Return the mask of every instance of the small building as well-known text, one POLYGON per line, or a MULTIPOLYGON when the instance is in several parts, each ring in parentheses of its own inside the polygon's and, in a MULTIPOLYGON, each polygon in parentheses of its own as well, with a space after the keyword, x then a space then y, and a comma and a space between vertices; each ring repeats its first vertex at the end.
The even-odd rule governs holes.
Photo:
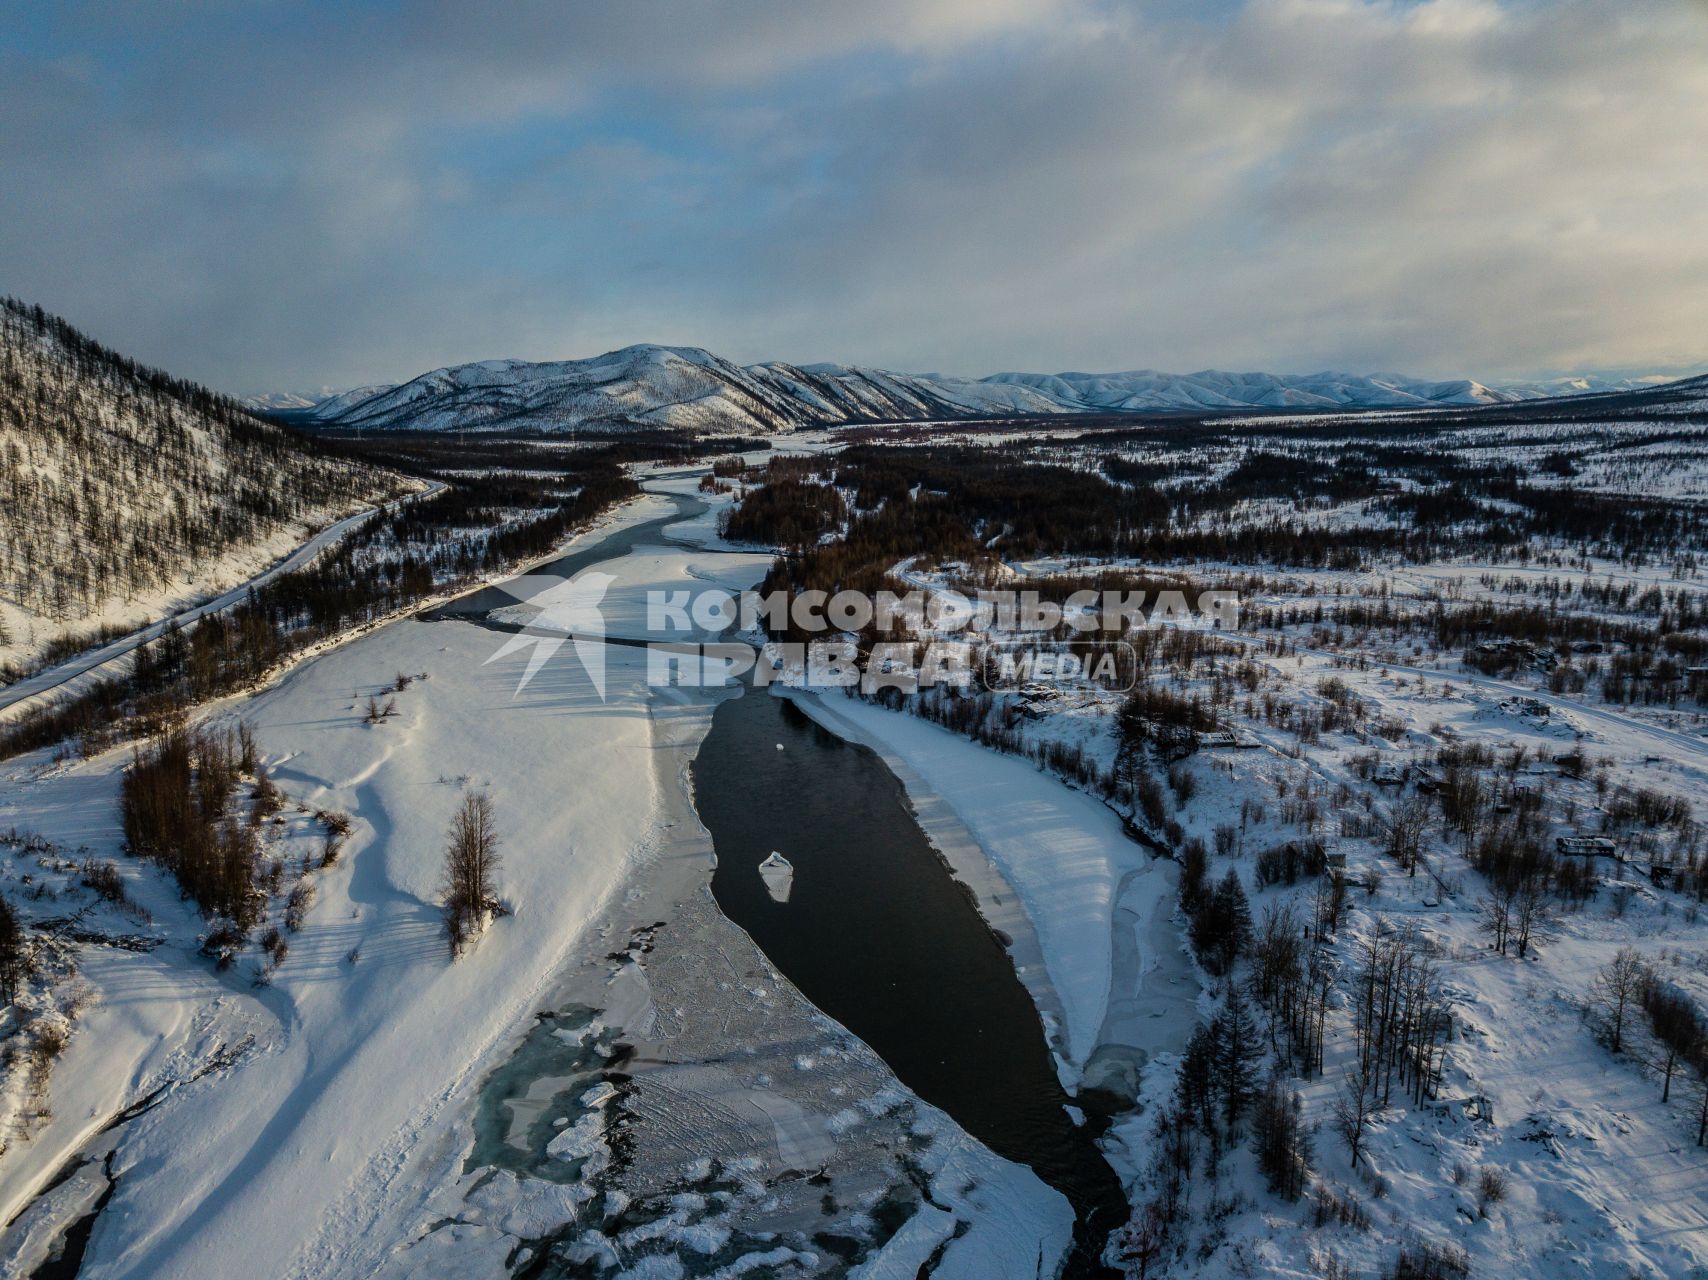
POLYGON ((1374 766, 1371 777, 1373 782, 1379 785, 1402 785, 1406 779, 1406 770, 1404 766, 1390 761, 1381 761, 1374 766))
POLYGON ((1617 858, 1617 846, 1610 838, 1600 836, 1574 835, 1557 837, 1556 842, 1556 852, 1562 855, 1594 857, 1604 856, 1617 858))
POLYGON ((1480 1121, 1493 1124, 1494 1108, 1492 1101, 1485 1094, 1436 1099, 1425 1104, 1426 1110, 1438 1120, 1449 1121, 1462 1117, 1473 1122, 1480 1121))
POLYGON ((1542 671, 1550 671, 1558 665, 1558 656, 1551 647, 1534 645, 1511 638, 1501 638, 1481 642, 1474 647, 1473 654, 1484 663, 1505 664, 1526 663, 1542 671))

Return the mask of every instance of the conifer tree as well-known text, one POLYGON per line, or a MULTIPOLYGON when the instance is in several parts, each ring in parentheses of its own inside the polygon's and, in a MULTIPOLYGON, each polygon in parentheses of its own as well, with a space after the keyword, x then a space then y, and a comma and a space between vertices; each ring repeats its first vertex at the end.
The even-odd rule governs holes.
POLYGON ((1254 1096, 1257 1068, 1262 1049, 1258 1030, 1245 999, 1236 986, 1230 985, 1224 1006, 1211 1025, 1215 1076, 1225 1124, 1231 1136, 1236 1131, 1254 1096))
POLYGON ((28 968, 24 931, 13 908, 4 897, 0 895, 0 995, 7 1005, 15 1001, 28 968))

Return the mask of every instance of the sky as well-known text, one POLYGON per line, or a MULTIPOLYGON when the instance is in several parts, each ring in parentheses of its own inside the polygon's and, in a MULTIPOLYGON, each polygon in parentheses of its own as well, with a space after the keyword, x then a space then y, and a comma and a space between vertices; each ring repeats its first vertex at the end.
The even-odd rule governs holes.
POLYGON ((0 23, 0 290, 45 306, 126 353, 237 394, 399 381, 436 366, 486 358, 567 359, 638 342, 699 345, 741 362, 838 360, 912 371, 1335 370, 1494 380, 1594 369, 1694 371, 1708 361, 1708 0, 561 0, 507 4, 25 0, 0 23))

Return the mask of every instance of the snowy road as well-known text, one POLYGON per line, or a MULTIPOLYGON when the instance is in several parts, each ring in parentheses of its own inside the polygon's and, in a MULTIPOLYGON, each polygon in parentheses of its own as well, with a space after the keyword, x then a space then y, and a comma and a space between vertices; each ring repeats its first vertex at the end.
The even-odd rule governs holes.
POLYGON ((418 496, 429 496, 446 487, 440 482, 433 482, 431 488, 395 500, 382 508, 367 508, 331 525, 261 573, 196 606, 186 609, 0 689, 0 718, 22 704, 59 689, 73 681, 114 663, 163 633, 173 622, 185 627, 206 616, 227 610, 246 597, 251 589, 310 563, 324 550, 372 514, 418 496))

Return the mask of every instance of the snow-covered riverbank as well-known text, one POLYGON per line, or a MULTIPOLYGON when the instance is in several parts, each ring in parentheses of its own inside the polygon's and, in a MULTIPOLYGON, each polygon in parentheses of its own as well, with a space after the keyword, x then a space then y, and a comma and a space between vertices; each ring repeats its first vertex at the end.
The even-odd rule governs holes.
MULTIPOLYGON (((518 693, 526 653, 488 662, 503 641, 471 623, 407 621, 380 629, 304 663, 260 696, 213 709, 214 720, 253 725, 265 760, 298 815, 269 838, 269 853, 293 868, 312 854, 309 811, 345 810, 354 827, 339 863, 313 873, 317 899, 269 986, 253 986, 247 962, 222 975, 191 953, 200 923, 156 869, 121 857, 117 796, 126 751, 64 766, 36 758, 12 763, 0 788, 0 826, 24 826, 63 846, 118 859, 129 890, 154 913, 154 951, 93 953, 84 965, 85 1006, 48 1088, 52 1116, 0 1158, 0 1190, 17 1207, 127 1105, 164 1086, 158 1105, 123 1124, 107 1167, 114 1185, 89 1238, 82 1274, 281 1275, 461 1274, 509 1257, 570 1221, 537 1184, 466 1194, 479 1098, 543 1009, 594 1003, 607 1044, 624 1043, 635 1100, 622 1103, 627 1184, 662 1197, 701 1195, 704 1204, 675 1225, 629 1215, 606 1225, 614 1237, 643 1228, 688 1257, 783 1246, 729 1233, 737 1219, 774 1216, 803 1272, 836 1268, 837 1250, 811 1247, 812 1228, 890 1243, 865 1259, 866 1275, 909 1275, 938 1250, 945 1275, 982 1276, 1022 1254, 1047 1267, 1065 1249, 1072 1220, 1065 1202, 1026 1169, 996 1158, 902 1088, 870 1050, 808 1006, 709 901, 710 845, 687 803, 683 778, 716 696, 646 687, 644 652, 610 646, 603 699, 567 650, 518 693), (475 788, 492 797, 503 841, 502 895, 510 909, 458 964, 448 963, 437 904, 445 825, 462 795, 475 788), (740 1185, 727 1201, 710 1194, 703 1171, 669 1157, 716 1135, 720 1173, 740 1185), (395 715, 371 725, 362 712, 370 693, 395 699, 395 715), (443 1196, 461 1197, 457 1229, 442 1233, 443 1196), (414 677, 406 690, 385 694, 399 671, 414 677), (666 922, 643 947, 634 930, 666 922)), ((753 581, 767 557, 656 548, 625 558, 612 591, 620 615, 652 584, 753 581)), ((80 1175, 37 1204, 4 1243, 14 1268, 90 1205, 98 1183, 80 1175)), ((611 524, 658 515, 657 499, 644 499, 611 524)))
POLYGON ((979 901, 981 913, 1008 938, 1018 972, 1037 1002, 1057 1054, 1059 1073, 1070 1088, 1104 1088, 1125 1099, 1137 1095, 1142 1068, 1154 1055, 1179 1052, 1196 1021, 1200 987, 1173 919, 1175 864, 1152 856, 1123 834, 1119 820, 1107 807, 1019 758, 1000 755, 938 726, 852 697, 791 692, 798 705, 827 728, 877 750, 902 782, 923 828, 979 901))

